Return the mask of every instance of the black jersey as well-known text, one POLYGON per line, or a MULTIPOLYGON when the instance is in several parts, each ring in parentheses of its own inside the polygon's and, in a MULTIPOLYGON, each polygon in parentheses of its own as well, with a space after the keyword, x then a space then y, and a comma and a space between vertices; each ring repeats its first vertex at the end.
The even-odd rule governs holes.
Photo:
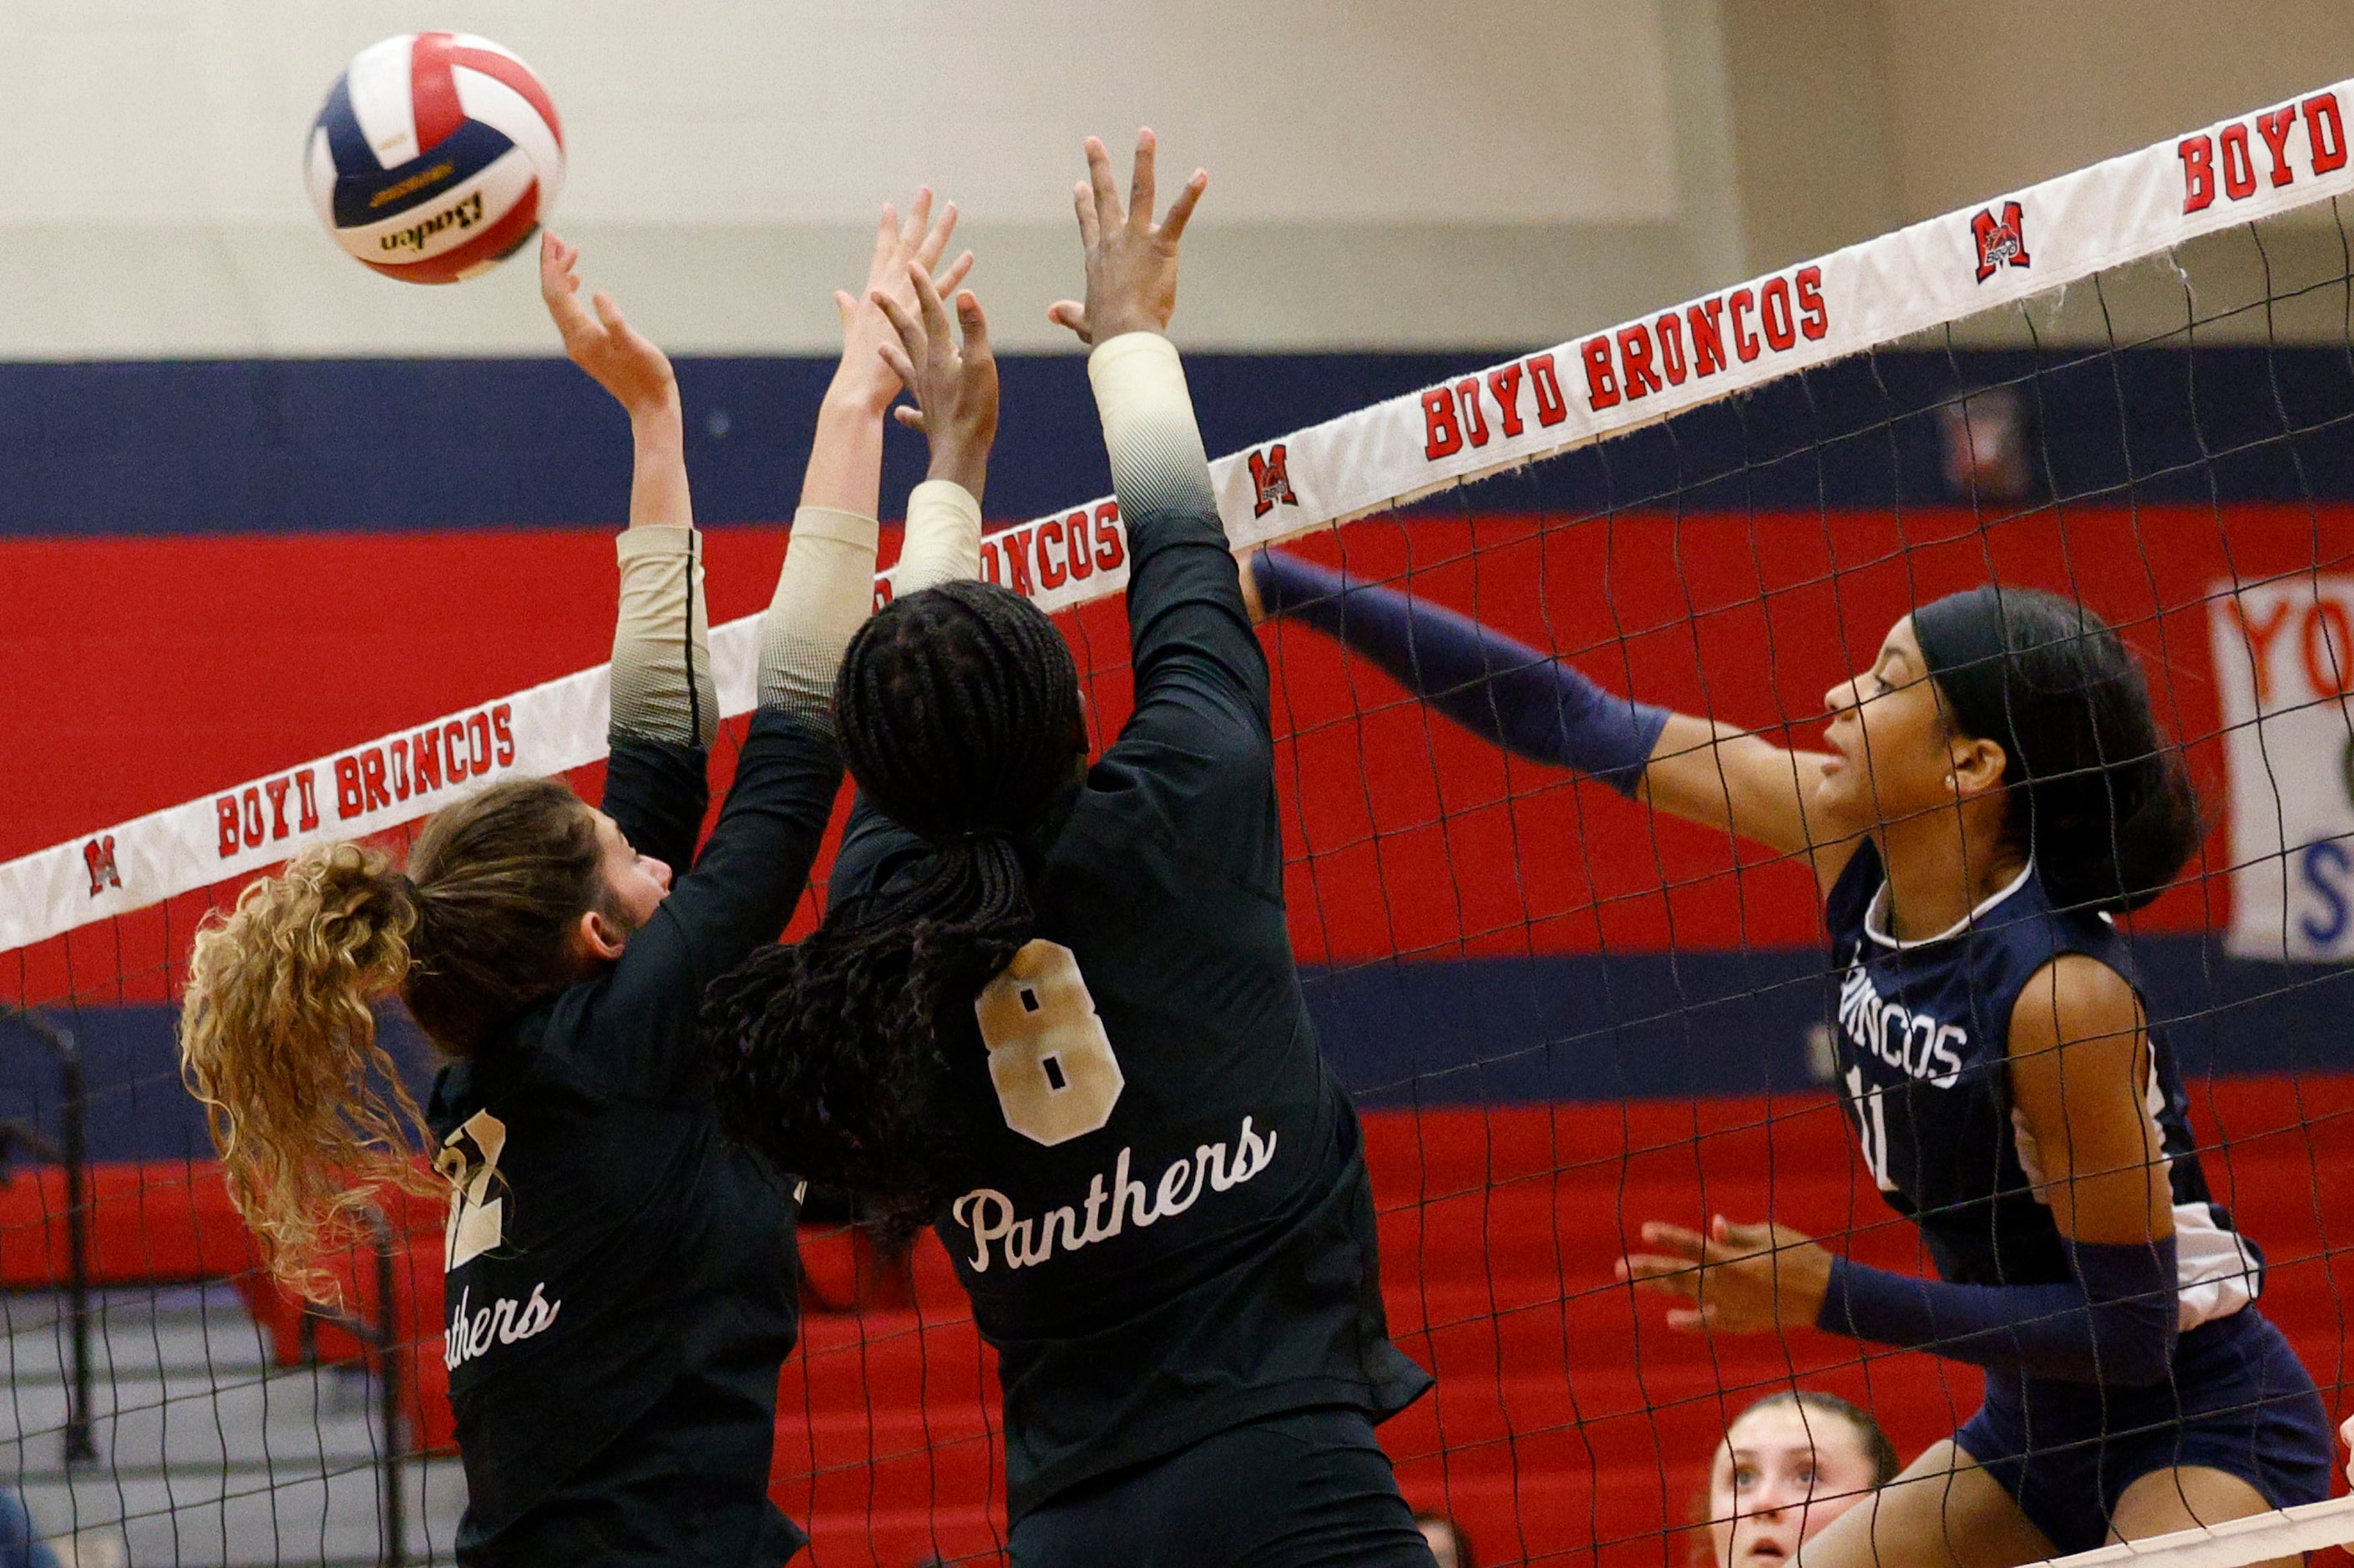
MULTIPOLYGON (((1953 929, 1931 938, 1900 942, 1886 934, 1884 869, 1874 843, 1860 846, 1828 896, 1825 915, 1834 950, 1832 1022, 1847 1110, 1875 1181, 1893 1208, 1916 1221, 1941 1277, 1953 1283, 1992 1286, 2062 1283, 2073 1277, 2052 1212, 2035 1197, 2012 1130, 2006 1065, 2011 1012, 2028 980, 2062 953, 2085 954, 2131 981, 2134 972, 2127 941, 2102 916, 2054 910, 2032 865, 1953 929)), ((2184 1329, 2240 1310, 2260 1289, 2262 1257, 2211 1197, 2195 1150, 2180 1075, 2159 1029, 2152 1027, 2147 1106, 2160 1128, 2175 1210, 2184 1329)))
MULTIPOLYGON (((441 1144, 438 1164, 455 1187, 445 1240, 446 1360, 469 1491, 461 1555, 499 1556, 498 1535, 550 1496, 596 1495, 609 1469, 617 1498, 645 1497, 644 1455, 658 1450, 718 1470, 711 1496, 748 1484, 761 1508, 780 1362, 796 1338, 792 1194, 765 1164, 721 1138, 697 1041, 697 1012, 705 986, 780 931, 807 879, 841 775, 833 742, 783 715, 764 711, 754 719, 724 811, 705 852, 608 970, 529 1011, 472 1058, 442 1070, 428 1114, 441 1144), (677 1410, 696 1432, 648 1432, 649 1414, 677 1410)), ((692 855, 707 794, 701 750, 616 736, 604 807, 640 850, 682 866, 692 855)), ((801 1538, 776 1514, 754 1562, 782 1562, 801 1538)), ((663 1541, 673 1520, 646 1520, 643 1532, 663 1541)))
MULTIPOLYGON (((1319 1052, 1288 940, 1265 657, 1248 623, 1215 510, 1189 493, 1182 504, 1129 515, 1135 713, 1042 852, 1034 888, 1037 936, 970 1006, 947 1006, 938 1023, 949 1073, 947 1112, 971 1159, 971 1179, 937 1226, 999 1359, 1005 1406, 1009 1511, 1016 1520, 1076 1482, 1169 1455, 1204 1436, 1271 1414, 1318 1406, 1352 1407, 1385 1418, 1426 1391, 1431 1380, 1390 1343, 1379 1286, 1373 1204, 1354 1108, 1319 1052)), ((832 883, 836 899, 884 885, 926 853, 914 837, 863 805, 854 816, 832 883)))

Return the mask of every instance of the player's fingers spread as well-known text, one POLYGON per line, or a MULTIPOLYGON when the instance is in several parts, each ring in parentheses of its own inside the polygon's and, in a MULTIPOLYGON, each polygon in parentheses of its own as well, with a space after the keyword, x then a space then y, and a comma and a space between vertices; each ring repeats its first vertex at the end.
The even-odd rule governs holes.
POLYGON ((1659 1289, 1687 1297, 1697 1297, 1700 1287, 1701 1272, 1691 1261, 1683 1257, 1632 1253, 1620 1260, 1619 1273, 1622 1279, 1638 1286, 1659 1289))
POLYGON ((1745 1224, 1732 1221, 1723 1216, 1716 1216, 1712 1221, 1711 1230, 1712 1239, 1724 1249, 1735 1254, 1766 1250, 1774 1246, 1778 1239, 1774 1227, 1769 1223, 1745 1224))
POLYGON ((1084 249, 1092 253, 1098 244, 1100 229, 1091 188, 1086 181, 1075 182, 1073 189, 1074 205, 1084 249))
POLYGON ((945 305, 928 271, 920 266, 911 262, 908 269, 908 276, 914 291, 928 342, 945 344, 949 339, 949 323, 945 305))
POLYGON ((911 249, 919 245, 926 238, 929 224, 933 194, 929 186, 920 186, 901 227, 899 237, 902 247, 911 249))
POLYGON ((935 278, 935 287, 944 299, 950 296, 962 283, 972 269, 974 259, 974 253, 968 249, 935 278))
POLYGON ((1168 214, 1160 228, 1161 237, 1169 243, 1173 244, 1180 239, 1206 188, 1208 178, 1205 170, 1196 169, 1172 205, 1168 214))
POLYGON ((1756 1248, 1725 1244, 1712 1239, 1702 1243, 1696 1260, 1706 1267, 1717 1270, 1742 1268, 1758 1269, 1771 1267, 1770 1255, 1756 1248))
POLYGON ((964 354, 968 360, 985 360, 992 357, 984 313, 976 296, 969 290, 957 294, 956 303, 964 354))
POLYGON ((939 259, 946 251, 956 227, 960 214, 956 203, 950 202, 945 205, 938 220, 930 225, 917 253, 928 270, 937 266, 939 259))
POLYGON ((1156 196, 1154 173, 1157 141, 1150 127, 1140 127, 1137 135, 1128 214, 1130 223, 1139 227, 1149 227, 1152 221, 1156 196))
POLYGON ((883 361, 905 385, 914 386, 915 365, 903 345, 894 343, 878 344, 878 353, 883 361))
POLYGON ((927 421, 919 409, 910 406, 901 405, 893 410, 895 418, 904 427, 919 434, 928 434, 927 421))
POLYGON ((579 284, 573 269, 571 258, 567 256, 560 242, 552 242, 543 249, 541 260, 541 283, 543 294, 551 306, 568 299, 579 284))
POLYGON ((879 309, 911 352, 921 352, 924 343, 924 332, 919 321, 907 307, 879 288, 869 294, 870 302, 879 309))
POLYGON ((595 324, 576 294, 577 281, 567 278, 554 278, 543 282, 543 301, 567 345, 579 334, 595 334, 595 324))
POLYGON ((1639 1233, 1645 1244, 1661 1248, 1691 1261, 1697 1261, 1702 1256, 1703 1240, 1700 1234, 1688 1228, 1662 1222, 1645 1222, 1639 1233))
POLYGON ((1091 327, 1087 319, 1084 307, 1076 302, 1062 301, 1050 306, 1047 315, 1051 323, 1066 328, 1076 334, 1083 343, 1092 343, 1091 327))
POLYGON ((629 333, 628 324, 614 296, 608 291, 599 291, 592 297, 592 302, 597 317, 608 333, 617 337, 629 333))
POLYGON ((1085 143, 1088 165, 1090 185, 1099 224, 1106 228, 1117 224, 1124 217, 1108 150, 1100 138, 1089 136, 1085 143))

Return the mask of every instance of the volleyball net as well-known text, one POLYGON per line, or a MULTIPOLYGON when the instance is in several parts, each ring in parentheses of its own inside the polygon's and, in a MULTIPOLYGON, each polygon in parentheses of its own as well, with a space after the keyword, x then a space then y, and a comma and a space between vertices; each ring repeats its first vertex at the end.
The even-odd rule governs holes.
MULTIPOLYGON (((2108 618, 2135 649, 2217 825, 2181 883, 2130 921, 2150 1013, 2184 1066, 2210 1182, 2268 1258, 2262 1301, 2341 1416, 2353 1196, 2329 1173, 2354 1168, 2354 248, 2345 218, 2353 82, 2325 90, 1262 443, 1213 465, 1230 538, 1286 548, 1469 615, 1633 695, 1809 744, 1830 686, 1871 663, 1882 632, 1914 605, 1989 578, 2067 592, 2108 618)), ((1314 631, 1270 623, 1292 932, 1323 1045, 1365 1112, 1392 1329, 1439 1387, 1384 1433, 1411 1500, 1460 1520, 1485 1562, 1702 1562, 1716 1536, 1708 1469, 1727 1421, 1761 1396, 1819 1388, 1873 1412, 1906 1457, 1954 1431, 1978 1404, 1974 1370, 1814 1333, 1684 1336, 1612 1277, 1643 1220, 1777 1219, 1882 1267, 1929 1272, 1916 1233, 1888 1211, 1841 1107, 1813 878, 1804 866, 1647 813, 1588 780, 1508 758, 1314 631)), ((345 1315, 307 1313, 260 1277, 172 1066, 169 1015, 196 922, 307 843, 371 834, 402 844, 430 811, 492 779, 562 773, 593 794, 605 747, 608 675, 601 667, 475 705, 0 865, 0 1107, 1 1277, 13 1391, 0 1476, 93 1563, 446 1559, 461 1487, 450 1464, 438 1211, 406 1204, 349 1263, 345 1315)), ((938 1247, 885 1257, 847 1225, 805 1231, 805 1340, 784 1372, 776 1490, 825 1565, 987 1557, 1003 1542, 993 1374, 938 1247)), ((1128 714, 1125 531, 1105 498, 990 534, 983 573, 1063 616, 1104 742, 1128 714)), ((2354 1515, 2330 1503, 2109 1558, 2237 1565, 2354 1538, 2354 1515)), ((754 702, 752 622, 716 628, 712 647, 731 737, 754 702)))

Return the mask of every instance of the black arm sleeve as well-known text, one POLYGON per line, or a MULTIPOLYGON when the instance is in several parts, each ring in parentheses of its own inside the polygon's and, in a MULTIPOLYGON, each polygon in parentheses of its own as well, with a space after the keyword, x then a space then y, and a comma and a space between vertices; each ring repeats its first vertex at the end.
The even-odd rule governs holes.
POLYGON ((704 989, 764 943, 777 940, 806 885, 842 779, 842 762, 832 738, 794 716, 764 707, 752 721, 719 821, 694 870, 679 879, 652 918, 633 936, 610 978, 596 1033, 599 1065, 617 1085, 647 1093, 668 1093, 695 1065, 696 1019, 704 989))
POLYGON ((1151 732, 1173 720, 1178 734, 1195 734, 1202 725, 1178 716, 1179 710, 1196 709, 1215 732, 1233 731, 1244 761, 1258 761, 1270 730, 1269 673, 1242 598, 1238 572, 1214 501, 1204 490, 1197 504, 1144 513, 1129 520, 1132 565, 1128 598, 1137 707, 1121 737, 1151 732))
POLYGON ((1268 667, 1242 599, 1237 570, 1217 510, 1207 468, 1194 441, 1190 451, 1114 453, 1132 561, 1127 594, 1136 705, 1130 718, 1090 776, 1096 798, 1186 857, 1279 899, 1281 888, 1280 835, 1274 789, 1268 667))
POLYGON ((1213 874, 1226 875, 1278 902, 1282 892, 1281 839, 1274 780, 1267 666, 1242 602, 1235 563, 1217 517, 1206 503, 1198 510, 1145 513, 1129 522, 1133 567, 1129 596, 1136 707, 1119 736, 1090 772, 1090 800, 1121 818, 1130 832, 1213 874))
POLYGON ((610 736, 610 757, 601 807, 640 853, 658 858, 681 874, 691 864, 709 800, 706 754, 702 748, 616 731, 610 736))

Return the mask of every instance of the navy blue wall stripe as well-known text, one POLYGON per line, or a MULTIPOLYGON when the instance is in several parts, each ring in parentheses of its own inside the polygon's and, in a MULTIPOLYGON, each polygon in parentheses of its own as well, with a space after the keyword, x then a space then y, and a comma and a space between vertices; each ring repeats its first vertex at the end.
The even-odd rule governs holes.
MULTIPOLYGON (((630 460, 624 418, 584 376, 558 360, 249 360, 0 366, 0 535, 334 531, 602 524, 624 516, 630 460)), ((1846 362, 1480 487, 1471 505, 1578 514, 1675 499, 1687 510, 1950 503, 1933 408, 1961 391, 2017 381, 2048 493, 2156 503, 2354 498, 2354 361, 2341 349, 2218 348, 2094 354, 1882 354, 1846 362)), ((681 362, 698 513, 711 524, 789 518, 828 361, 791 358, 709 358, 681 362)), ((1207 444, 1230 451, 1499 359, 1493 351, 1414 355, 1189 355, 1207 444)), ((1006 417, 987 506, 992 517, 1025 517, 1109 491, 1081 359, 1033 355, 1004 364, 1006 417)), ((885 494, 900 495, 922 475, 921 441, 901 432, 890 443, 885 494)), ((1581 372, 1568 364, 1561 378, 1574 397, 1581 372)))
MULTIPOLYGON (((1826 1018, 1825 954, 1811 948, 1739 953, 1679 953, 1378 964, 1308 975, 1308 995, 1324 1051, 1361 1104, 1371 1107, 1697 1097, 1810 1089, 1807 1034, 1826 1018)), ((2354 1033, 2344 1022, 2354 1001, 2354 969, 2266 964, 2230 959, 2208 938, 2168 936, 2137 942, 2148 1002, 2190 1078, 2258 1073, 2354 1071, 2354 1033)), ((109 1160, 200 1157, 207 1149, 200 1113, 177 1079, 169 1007, 139 1005, 58 1012, 84 1045, 93 1093, 90 1128, 94 1157, 109 1160)), ((15 1026, 0 1025, 0 1123, 18 1117, 55 1131, 58 1084, 39 1047, 15 1026)), ((429 1052, 397 1013, 385 1033, 421 1091, 430 1069, 429 1052)))

